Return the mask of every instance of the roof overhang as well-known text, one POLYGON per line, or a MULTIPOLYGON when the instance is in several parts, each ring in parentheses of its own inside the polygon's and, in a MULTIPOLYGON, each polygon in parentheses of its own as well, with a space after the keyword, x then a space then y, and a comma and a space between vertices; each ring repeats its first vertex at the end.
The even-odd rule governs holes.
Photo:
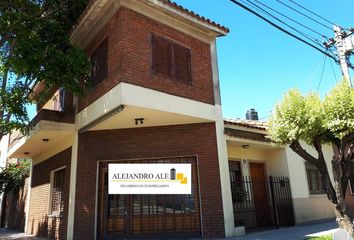
POLYGON ((108 22, 117 11, 122 7, 124 7, 136 11, 153 18, 159 22, 166 23, 168 19, 173 21, 176 25, 179 25, 188 28, 193 28, 203 34, 210 37, 224 36, 228 33, 228 29, 187 10, 180 7, 168 1, 158 0, 117 0, 113 1, 109 0, 91 0, 87 7, 78 21, 71 34, 71 39, 73 43, 82 48, 86 48, 91 41, 97 34, 108 22))

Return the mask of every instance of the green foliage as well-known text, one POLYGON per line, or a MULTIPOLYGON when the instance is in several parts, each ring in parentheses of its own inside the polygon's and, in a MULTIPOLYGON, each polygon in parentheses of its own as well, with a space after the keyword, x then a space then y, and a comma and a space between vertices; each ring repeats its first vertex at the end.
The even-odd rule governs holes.
POLYGON ((269 122, 269 137, 275 142, 279 144, 289 144, 296 140, 303 140, 312 146, 315 139, 319 139, 321 143, 325 143, 329 142, 335 138, 342 139, 344 136, 354 132, 354 90, 349 87, 347 83, 343 81, 338 84, 325 98, 322 102, 318 94, 313 93, 303 96, 298 90, 291 90, 286 94, 284 98, 275 108, 269 122))
POLYGON ((30 168, 30 162, 29 160, 25 160, 15 164, 10 164, 6 167, 1 169, 3 170, 0 173, 0 193, 4 192, 5 193, 6 193, 20 189, 24 184, 25 178, 29 176, 30 168))
POLYGON ((275 107, 275 112, 271 117, 269 123, 269 137, 275 142, 281 144, 287 144, 299 139, 304 140, 309 143, 312 143, 314 136, 323 134, 326 131, 323 127, 323 118, 324 113, 321 104, 321 100, 317 94, 311 93, 306 96, 302 96, 298 90, 290 90, 285 96, 282 102, 275 107))
POLYGON ((44 80, 47 86, 47 90, 54 86, 61 86, 77 95, 83 95, 82 88, 87 82, 89 71, 89 61, 83 50, 73 45, 70 40, 70 33, 78 18, 87 4, 87 0, 14 0, 12 1, 0 1, 0 134, 5 134, 14 129, 23 129, 29 119, 25 108, 35 100, 31 94, 33 88, 39 81, 44 80))
POLYGON ((343 81, 336 86, 326 97, 323 104, 325 114, 324 117, 325 127, 330 130, 334 137, 341 139, 346 135, 349 135, 350 133, 354 133, 354 90, 349 86, 347 82, 343 81))

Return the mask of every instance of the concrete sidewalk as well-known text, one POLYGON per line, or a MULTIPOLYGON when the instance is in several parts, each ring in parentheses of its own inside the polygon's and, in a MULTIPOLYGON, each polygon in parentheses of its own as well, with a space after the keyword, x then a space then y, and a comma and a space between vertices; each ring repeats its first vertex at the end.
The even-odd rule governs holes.
POLYGON ((0 240, 35 240, 44 240, 44 238, 40 238, 27 234, 16 231, 11 230, 2 228, 0 228, 0 240))
MULTIPOLYGON (((276 230, 271 230, 246 234, 245 236, 237 237, 227 238, 227 240, 302 240, 306 239, 311 236, 315 236, 328 235, 332 234, 337 229, 337 225, 335 220, 330 221, 316 224, 296 226, 294 227, 283 228, 276 230)), ((6 239, 13 240, 44 240, 44 238, 38 238, 31 235, 10 230, 2 228, 0 228, 0 240, 6 239)))
POLYGON ((271 230, 246 234, 245 236, 240 237, 228 238, 234 240, 269 240, 302 240, 307 239, 311 237, 315 237, 327 235, 331 235, 338 229, 338 225, 336 224, 335 220, 314 224, 306 225, 302 225, 291 227, 283 228, 276 230, 271 230))

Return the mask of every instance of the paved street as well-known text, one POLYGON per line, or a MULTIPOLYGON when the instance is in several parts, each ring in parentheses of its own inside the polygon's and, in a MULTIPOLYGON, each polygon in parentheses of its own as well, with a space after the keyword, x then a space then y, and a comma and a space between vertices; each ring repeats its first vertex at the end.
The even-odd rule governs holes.
MULTIPOLYGON (((228 238, 228 240, 302 240, 306 239, 311 236, 315 236, 328 235, 332 233, 338 228, 334 220, 330 221, 316 224, 306 225, 284 228, 277 230, 271 230, 260 232, 250 233, 245 236, 239 237, 228 238)), ((0 228, 0 239, 27 240, 43 240, 43 238, 37 238, 33 236, 21 233, 0 228)))

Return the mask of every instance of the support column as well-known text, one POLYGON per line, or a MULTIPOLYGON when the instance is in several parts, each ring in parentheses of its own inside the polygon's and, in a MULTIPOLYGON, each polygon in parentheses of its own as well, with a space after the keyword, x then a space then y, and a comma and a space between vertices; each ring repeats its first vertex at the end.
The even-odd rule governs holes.
POLYGON ((72 240, 74 236, 74 227, 75 207, 76 186, 77 167, 78 139, 78 132, 76 131, 74 136, 71 155, 71 160, 70 179, 69 200, 68 212, 67 233, 67 238, 65 239, 72 240))
POLYGON ((28 227, 29 212, 30 206, 31 190, 32 177, 33 169, 33 164, 31 159, 31 167, 29 179, 27 193, 27 195, 25 207, 25 225, 24 232, 27 233, 28 227))
POLYGON ((244 228, 235 228, 234 223, 234 215, 231 192, 231 188, 229 172, 228 159, 226 139, 224 133, 224 126, 222 110, 220 93, 219 78, 217 58, 217 52, 215 38, 210 44, 211 53, 212 61, 212 68, 214 92, 215 109, 215 113, 217 116, 216 127, 217 147, 218 151, 219 167, 223 208, 224 221, 225 235, 227 237, 235 236, 244 234, 244 228))

